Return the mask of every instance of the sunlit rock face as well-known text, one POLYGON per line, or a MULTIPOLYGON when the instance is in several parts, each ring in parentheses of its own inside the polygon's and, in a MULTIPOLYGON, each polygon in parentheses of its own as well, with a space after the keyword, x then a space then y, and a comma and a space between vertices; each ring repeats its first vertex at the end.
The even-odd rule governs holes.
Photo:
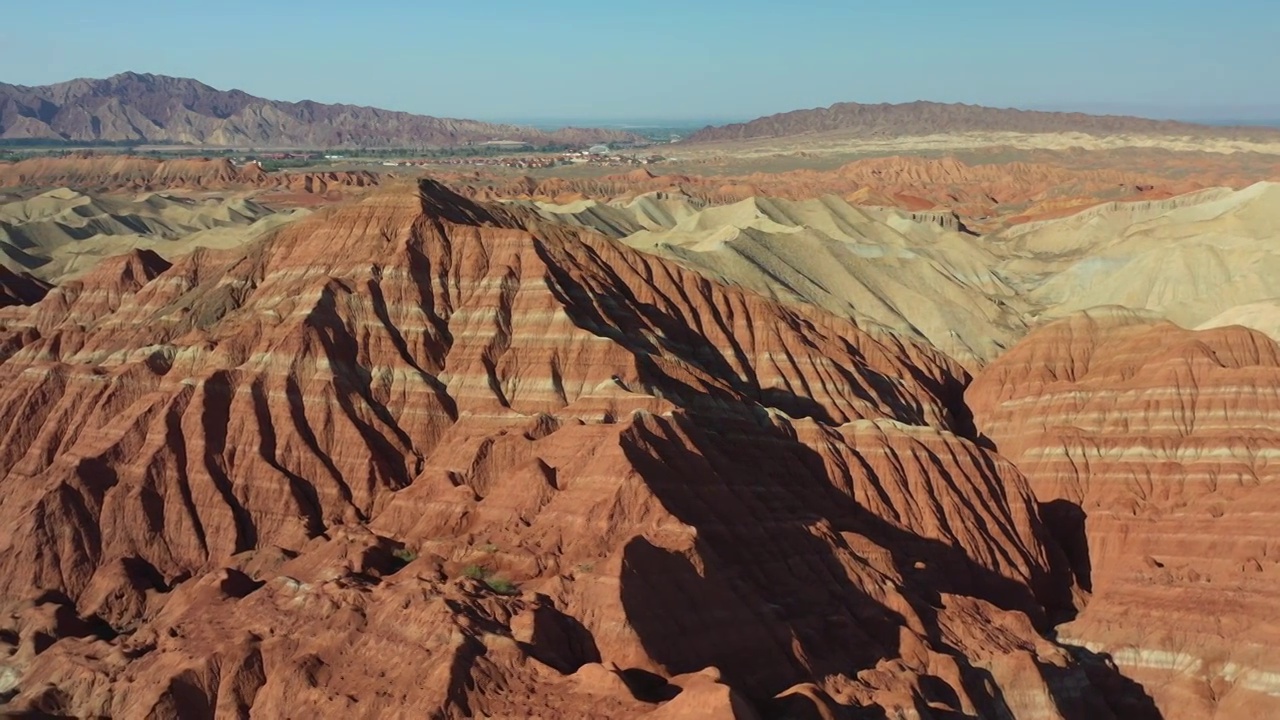
POLYGON ((390 193, 312 216, 242 250, 194 252, 171 263, 142 252, 115 259, 33 306, 7 308, 0 320, 0 636, 10 651, 0 663, 0 692, 19 711, 118 717, 278 716, 577 717, 951 717, 1130 718, 1150 707, 1102 658, 1049 641, 1041 634, 1074 609, 1075 582, 1022 473, 978 441, 962 397, 967 374, 941 353, 885 335, 872 336, 831 315, 735 290, 592 233, 469 202, 429 182, 416 192, 390 193))
POLYGON ((1276 535, 1280 514, 1273 485, 1280 474, 1280 355, 1272 339, 1238 326, 1194 332, 1123 311, 1098 310, 1053 323, 1035 332, 981 373, 967 392, 978 428, 1027 476, 1052 529, 1069 554, 1081 586, 1093 593, 1082 615, 1059 629, 1059 640, 1110 654, 1128 676, 1144 684, 1167 718, 1264 717, 1280 712, 1280 659, 1273 649, 1280 645, 1280 539, 1276 535))

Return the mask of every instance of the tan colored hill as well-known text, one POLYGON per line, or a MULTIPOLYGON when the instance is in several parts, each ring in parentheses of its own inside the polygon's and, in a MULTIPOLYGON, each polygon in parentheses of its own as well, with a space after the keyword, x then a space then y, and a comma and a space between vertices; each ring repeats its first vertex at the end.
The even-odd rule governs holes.
POLYGON ((617 240, 644 230, 665 230, 673 227, 682 221, 698 214, 707 204, 697 199, 680 193, 653 192, 611 202, 583 199, 563 204, 539 201, 519 200, 510 203, 531 208, 551 220, 591 229, 617 240))
POLYGON ((1280 185, 1262 183, 1241 191, 1217 188, 1164 200, 1106 204, 1062 219, 1023 224, 984 238, 955 230, 950 216, 856 207, 837 197, 800 201, 761 197, 713 207, 680 193, 657 193, 609 203, 583 200, 565 205, 533 203, 547 218, 596 229, 643 251, 665 256, 706 275, 780 300, 812 304, 870 327, 880 327, 933 345, 973 369, 997 357, 1042 320, 1098 306, 1124 306, 1194 328, 1235 307, 1275 297, 1273 278, 1280 277, 1280 252, 1272 241, 1280 232, 1280 185))
POLYGON ((1280 249, 1274 241, 1280 234, 1280 183, 1260 183, 1240 191, 1217 189, 1157 202, 1108 205, 1056 221, 1012 228, 991 238, 993 251, 1008 258, 999 268, 1006 277, 1018 278, 1030 301, 1052 315, 1063 315, 1097 306, 1114 305, 1149 311, 1191 329, 1238 305, 1269 299, 1276 295, 1275 278, 1280 276, 1280 249))
POLYGON ((27 87, 0 83, 0 139, 43 139, 76 142, 106 141, 185 144, 189 145, 326 148, 395 146, 399 147, 452 146, 504 140, 543 145, 636 140, 635 136, 624 132, 572 128, 553 132, 467 120, 439 118, 351 105, 271 101, 238 90, 220 91, 193 79, 127 72, 104 79, 78 79, 49 86, 27 87))
POLYGON ((200 247, 221 248, 238 246, 307 214, 302 210, 277 212, 244 197, 197 199, 154 193, 129 198, 87 195, 61 188, 25 200, 0 205, 0 266, 16 273, 28 273, 41 281, 56 282, 90 271, 101 259, 147 248, 170 258, 200 247))
POLYGON ((1280 342, 1280 298, 1269 298, 1261 301, 1234 306, 1200 324, 1196 329, 1211 329, 1236 325, 1256 330, 1280 342))
POLYGON ((623 204, 582 203, 554 208, 555 213, 623 239, 631 247, 670 258, 711 278, 743 286, 762 295, 793 303, 807 303, 858 321, 863 328, 878 328, 932 344, 971 368, 979 366, 1005 349, 1025 332, 1017 296, 991 269, 997 262, 977 237, 947 229, 937 222, 921 222, 902 212, 857 208, 836 197, 799 201, 759 198, 698 210, 685 201, 645 197, 623 204))
POLYGON ((838 103, 828 107, 792 111, 719 127, 708 127, 690 136, 686 142, 694 143, 788 137, 803 135, 837 134, 880 138, 975 132, 1046 133, 1080 133, 1092 135, 1112 135, 1131 134, 1280 140, 1280 130, 1260 128, 1227 128, 1122 116, 1061 112, 1048 112, 919 101, 901 104, 838 103))

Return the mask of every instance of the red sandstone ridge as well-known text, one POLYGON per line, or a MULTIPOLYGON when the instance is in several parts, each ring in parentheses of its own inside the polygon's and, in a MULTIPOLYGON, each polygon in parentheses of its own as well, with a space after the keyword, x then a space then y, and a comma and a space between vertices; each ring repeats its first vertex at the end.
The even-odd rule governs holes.
POLYGON ((656 175, 643 171, 594 178, 490 179, 474 176, 440 176, 465 194, 478 198, 512 198, 564 203, 585 197, 603 201, 626 199, 654 191, 679 194, 712 204, 727 204, 758 196, 797 200, 835 194, 856 205, 898 207, 912 212, 936 209, 954 212, 971 227, 995 226, 997 218, 1023 222, 1057 216, 1109 201, 1147 199, 1189 192, 1216 184, 1242 187, 1280 172, 1274 165, 1262 167, 1252 175, 1227 167, 1195 167, 1189 172, 1180 165, 1167 170, 1136 171, 1131 169, 1067 167, 1052 161, 970 164, 955 159, 895 156, 854 161, 832 171, 804 170, 731 176, 711 175, 656 175))
POLYGON ((1275 533, 1280 513, 1273 486, 1280 478, 1275 456, 1280 443, 1280 350, 1270 338, 1236 326, 1196 332, 1118 312, 1096 311, 1043 327, 985 369, 968 391, 978 426, 1027 475, 1061 541, 1070 549, 1081 583, 1094 593, 1080 619, 1058 629, 1060 639, 1111 654, 1126 672, 1149 688, 1167 719, 1272 717, 1280 713, 1280 623, 1280 546, 1275 533))
POLYGON ((914 344, 869 335, 818 310, 781 306, 597 236, 475 203, 426 182, 419 193, 385 194, 307 218, 237 253, 197 251, 167 266, 142 255, 124 257, 85 276, 73 299, 60 294, 5 316, 0 343, 0 640, 10 647, 0 669, 9 706, 19 711, 121 717, 318 716, 754 718, 867 716, 1070 718, 1133 717, 1145 707, 1103 660, 1049 642, 1038 633, 1074 603, 1065 557, 1049 537, 1023 476, 976 441, 961 399, 965 373, 945 356, 914 344))
POLYGON ((228 159, 192 158, 162 160, 137 156, 81 153, 62 157, 38 157, 11 163, 0 163, 0 187, 69 187, 88 191, 121 189, 140 190, 183 189, 200 190, 246 187, 277 188, 284 191, 324 194, 338 188, 364 188, 378 185, 379 177, 367 171, 293 172, 267 173, 257 164, 238 166, 228 159))

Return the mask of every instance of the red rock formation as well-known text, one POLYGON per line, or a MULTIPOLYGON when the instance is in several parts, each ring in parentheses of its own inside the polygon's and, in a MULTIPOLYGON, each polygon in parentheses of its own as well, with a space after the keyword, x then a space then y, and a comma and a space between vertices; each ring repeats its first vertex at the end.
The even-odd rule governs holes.
POLYGON ((1273 160, 1242 169, 1242 163, 1176 162, 1168 158, 1137 160, 1125 167, 1095 167, 1074 157, 1041 153, 1035 162, 966 163, 957 159, 896 156, 855 161, 832 171, 801 170, 743 175, 656 175, 646 172, 586 178, 505 179, 446 174, 438 176, 470 197, 531 199, 564 203, 585 197, 604 201, 629 198, 648 192, 680 193, 707 203, 728 204, 758 195, 800 200, 834 193, 857 205, 898 207, 910 211, 942 209, 957 213, 968 225, 989 229, 1005 222, 1023 222, 1068 214, 1107 201, 1151 199, 1185 193, 1213 185, 1244 187, 1261 179, 1280 178, 1280 168, 1273 160), (1131 168, 1153 165, 1152 169, 1139 171, 1131 168))
POLYGON ((79 188, 91 186, 148 187, 158 180, 161 187, 198 187, 223 186, 238 181, 238 170, 229 159, 198 158, 166 160, 119 154, 78 153, 59 157, 38 157, 0 165, 0 186, 72 187, 79 188))
POLYGON ((269 174, 256 164, 238 166, 226 158, 189 158, 164 160, 126 155, 79 153, 62 157, 39 157, 0 165, 0 186, 67 187, 92 191, 110 190, 217 189, 260 187, 281 189, 286 191, 325 194, 336 188, 363 188, 378 185, 379 175, 365 171, 282 172, 269 174))
POLYGON ((983 371, 968 391, 978 427, 1027 475, 1061 541, 1070 549, 1081 584, 1094 592, 1085 612, 1058 632, 1063 640, 1112 654, 1124 670, 1151 690, 1167 718, 1270 717, 1280 713, 1280 599, 1280 543, 1275 534, 1280 515, 1273 488, 1280 476, 1275 459, 1280 443, 1280 348, 1262 334, 1236 327, 1194 332, 1124 314, 1099 311, 1054 323, 1034 333, 983 371))
POLYGON ((1072 608, 1070 575, 1021 474, 976 442, 961 400, 965 372, 938 352, 867 333, 816 310, 781 306, 587 233, 472 203, 427 182, 419 194, 385 194, 304 220, 237 254, 197 251, 164 268, 145 256, 123 258, 16 316, 0 340, 0 640, 13 646, 0 674, 12 707, 49 713, 169 718, 209 715, 378 716, 407 712, 434 717, 755 717, 757 713, 849 718, 859 708, 929 717, 1129 718, 1144 706, 1101 660, 1056 646, 1036 631, 1072 608))

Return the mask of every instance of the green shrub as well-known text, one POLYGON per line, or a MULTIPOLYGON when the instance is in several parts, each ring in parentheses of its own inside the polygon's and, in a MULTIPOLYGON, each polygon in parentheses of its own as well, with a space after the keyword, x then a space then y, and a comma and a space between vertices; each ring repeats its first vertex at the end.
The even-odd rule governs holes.
POLYGON ((509 580, 494 576, 493 571, 480 565, 469 565, 462 571, 465 577, 481 581, 492 591, 501 595, 514 595, 519 593, 517 585, 509 580))
POLYGON ((518 588, 512 581, 497 577, 491 578, 485 580, 486 585, 494 592, 501 595, 514 595, 519 593, 518 588))
POLYGON ((397 548, 392 554, 394 558, 406 564, 410 563, 418 558, 417 553, 408 548, 397 548))

